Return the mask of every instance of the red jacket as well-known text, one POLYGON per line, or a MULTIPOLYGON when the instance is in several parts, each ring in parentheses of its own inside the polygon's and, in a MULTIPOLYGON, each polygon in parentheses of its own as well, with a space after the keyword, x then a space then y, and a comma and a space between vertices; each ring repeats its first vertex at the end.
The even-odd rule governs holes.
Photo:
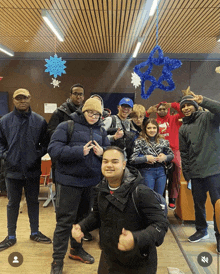
MULTIPOLYGON (((180 104, 175 102, 173 103, 171 103, 171 107, 179 112, 177 113, 179 114, 171 115, 170 114, 170 109, 168 109, 168 112, 166 116, 162 117, 160 117, 157 113, 157 119, 156 119, 159 125, 160 131, 160 132, 165 138, 165 139, 169 141, 171 149, 175 150, 179 150, 179 129, 182 124, 179 120, 180 119, 184 116, 180 109, 180 104)), ((146 117, 149 117, 149 114, 146 110, 146 117)))

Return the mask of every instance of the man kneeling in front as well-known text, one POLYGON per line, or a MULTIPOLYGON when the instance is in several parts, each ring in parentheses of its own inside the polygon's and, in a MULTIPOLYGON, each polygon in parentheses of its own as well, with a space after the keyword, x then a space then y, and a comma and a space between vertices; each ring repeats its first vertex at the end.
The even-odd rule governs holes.
POLYGON ((95 188, 97 192, 92 212, 83 220, 72 227, 72 235, 77 242, 81 242, 85 231, 90 231, 99 228, 100 240, 100 244, 102 251, 98 273, 119 274, 125 273, 128 274, 154 274, 157 270, 157 254, 156 247, 162 244, 168 228, 168 222, 165 214, 153 191, 145 185, 141 184, 143 180, 138 170, 132 167, 126 167, 126 163, 123 151, 119 147, 107 147, 103 154, 102 165, 102 169, 103 179, 95 188), (103 264, 106 271, 103 272, 103 264))

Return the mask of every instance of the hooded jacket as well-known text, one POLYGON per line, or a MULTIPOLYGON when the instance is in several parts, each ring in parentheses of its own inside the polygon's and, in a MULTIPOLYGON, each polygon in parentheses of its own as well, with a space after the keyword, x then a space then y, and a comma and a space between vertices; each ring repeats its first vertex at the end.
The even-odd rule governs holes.
POLYGON ((83 151, 83 147, 91 140, 95 140, 101 147, 105 147, 110 145, 107 135, 106 131, 101 127, 101 120, 97 121, 95 124, 91 125, 87 122, 81 110, 78 111, 70 115, 74 122, 74 126, 73 133, 71 137, 69 144, 68 141, 68 121, 60 123, 52 136, 48 149, 48 153, 49 153, 53 162, 56 162, 56 166, 55 177, 57 182, 61 184, 66 185, 82 187, 94 186, 101 178, 101 157, 95 155, 92 149, 90 151, 88 155, 84 156, 83 151))
POLYGON ((143 180, 138 170, 132 167, 130 167, 125 169, 121 186, 111 195, 110 192, 107 181, 105 178, 94 188, 97 192, 96 198, 94 203, 93 210, 88 217, 79 223, 81 227, 82 231, 91 231, 99 227, 100 241, 101 247, 111 261, 124 266, 127 270, 130 268, 138 269, 138 267, 145 265, 154 271, 147 273, 156 273, 157 263, 157 259, 156 246, 161 245, 168 228, 168 222, 152 190, 146 186, 141 184, 143 180), (118 241, 123 228, 132 232, 135 242, 135 246, 133 250, 124 252, 118 249, 118 241), (139 202, 137 207, 140 215, 136 211, 132 197, 132 193, 136 188, 138 184, 138 196, 139 202))
MULTIPOLYGON (((168 112, 166 116, 162 117, 160 117, 157 113, 157 119, 156 117, 157 122, 159 125, 160 132, 165 138, 165 139, 169 141, 171 149, 174 150, 179 150, 179 129, 182 123, 178 121, 183 117, 185 117, 184 116, 180 109, 180 104, 175 102, 173 103, 171 103, 171 108, 176 109, 174 110, 178 111, 178 114, 172 115, 170 115, 170 109, 168 109, 168 112)), ((146 111, 146 116, 149 117, 149 113, 147 112, 146 111)), ((161 104, 160 102, 159 106, 161 104)))
POLYGON ((78 109, 82 108, 80 107, 78 107, 71 102, 69 98, 61 105, 61 106, 56 109, 52 115, 48 124, 48 133, 50 137, 51 137, 54 132, 56 128, 60 123, 71 119, 70 116, 73 113, 78 109))
POLYGON ((197 111, 191 114, 191 116, 183 118, 183 124, 180 129, 179 134, 180 150, 182 163, 182 167, 184 178, 188 181, 193 178, 203 178, 214 175, 220 173, 220 135, 219 131, 220 119, 220 103, 216 101, 203 97, 203 101, 200 106, 209 110, 210 111, 197 111))
POLYGON ((46 154, 47 150, 48 140, 46 132, 47 132, 47 124, 44 118, 38 114, 34 112, 30 108, 28 112, 20 112, 15 107, 14 111, 13 111, 3 116, 0 120, 0 157, 4 159, 5 161, 6 178, 19 179, 31 178, 40 176, 41 172, 41 157, 46 154))

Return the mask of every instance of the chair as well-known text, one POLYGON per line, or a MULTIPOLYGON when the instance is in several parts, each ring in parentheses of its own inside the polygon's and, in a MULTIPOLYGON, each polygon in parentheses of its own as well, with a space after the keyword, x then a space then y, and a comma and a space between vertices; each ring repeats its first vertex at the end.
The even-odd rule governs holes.
POLYGON ((219 234, 220 232, 220 199, 218 199, 215 204, 215 214, 216 222, 219 234))
POLYGON ((41 160, 41 167, 40 186, 43 187, 48 187, 48 195, 47 197, 43 197, 39 196, 38 200, 46 200, 44 204, 43 203, 43 207, 47 207, 51 201, 55 209, 55 201, 54 203, 55 192, 53 192, 52 188, 53 184, 51 181, 50 176, 51 178, 51 160, 49 154, 46 154, 41 160))
MULTIPOLYGON (((48 187, 48 195, 47 197, 43 197, 39 196, 38 199, 39 200, 46 200, 44 204, 43 203, 43 207, 47 207, 51 201, 55 209, 55 201, 54 203, 55 192, 52 191, 52 188, 53 184, 50 180, 51 166, 51 160, 49 154, 47 154, 41 158, 41 173, 42 173, 40 177, 40 186, 43 187, 48 187)), ((26 203, 26 198, 24 195, 24 199, 21 201, 20 205, 20 209, 19 210, 21 214, 23 212, 23 208, 26 203)))

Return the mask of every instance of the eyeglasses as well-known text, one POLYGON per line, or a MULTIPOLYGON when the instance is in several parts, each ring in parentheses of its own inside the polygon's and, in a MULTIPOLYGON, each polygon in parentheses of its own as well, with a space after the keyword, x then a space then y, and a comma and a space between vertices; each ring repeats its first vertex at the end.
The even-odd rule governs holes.
POLYGON ((22 100, 26 101, 30 99, 30 96, 26 97, 27 96, 15 96, 17 97, 13 98, 14 99, 17 101, 22 101, 22 100))
POLYGON ((85 95, 83 93, 79 93, 75 92, 71 94, 77 97, 83 97, 85 95))
POLYGON ((93 117, 97 119, 99 119, 101 115, 98 113, 94 113, 93 111, 89 110, 87 110, 87 111, 89 117, 93 117))

